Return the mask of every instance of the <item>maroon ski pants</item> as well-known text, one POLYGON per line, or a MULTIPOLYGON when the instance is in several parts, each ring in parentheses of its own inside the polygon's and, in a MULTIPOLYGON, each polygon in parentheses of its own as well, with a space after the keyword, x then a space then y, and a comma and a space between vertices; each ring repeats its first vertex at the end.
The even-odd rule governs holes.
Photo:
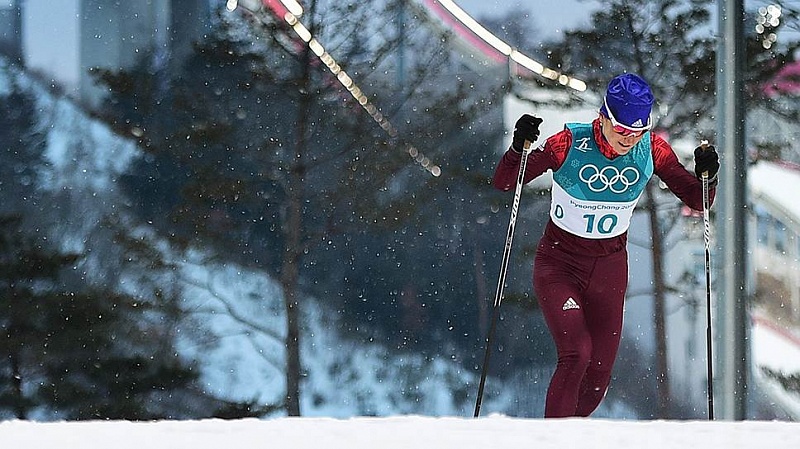
POLYGON ((597 407, 605 395, 610 381, 612 369, 618 350, 622 331, 624 298, 628 279, 627 249, 623 246, 621 250, 600 256, 584 256, 564 251, 544 237, 540 242, 535 259, 533 282, 539 304, 556 347, 558 358, 555 372, 551 380, 546 398, 545 417, 589 416, 597 407))

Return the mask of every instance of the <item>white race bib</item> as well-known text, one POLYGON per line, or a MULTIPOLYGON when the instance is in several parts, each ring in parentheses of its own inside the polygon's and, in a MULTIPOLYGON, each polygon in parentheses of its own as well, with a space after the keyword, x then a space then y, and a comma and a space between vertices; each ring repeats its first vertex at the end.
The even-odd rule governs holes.
POLYGON ((577 236, 592 239, 600 239, 613 237, 623 234, 629 227, 632 215, 639 198, 626 202, 605 202, 577 199, 571 196, 560 186, 554 182, 552 186, 550 216, 553 222, 561 228, 577 236))

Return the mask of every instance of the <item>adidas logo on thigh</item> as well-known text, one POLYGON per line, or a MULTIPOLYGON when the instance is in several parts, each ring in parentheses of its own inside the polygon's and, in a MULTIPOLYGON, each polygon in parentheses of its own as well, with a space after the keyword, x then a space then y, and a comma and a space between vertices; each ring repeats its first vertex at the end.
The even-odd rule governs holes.
POLYGON ((565 302, 562 307, 562 310, 566 311, 567 310, 576 309, 580 309, 580 307, 576 301, 571 297, 569 297, 565 302))

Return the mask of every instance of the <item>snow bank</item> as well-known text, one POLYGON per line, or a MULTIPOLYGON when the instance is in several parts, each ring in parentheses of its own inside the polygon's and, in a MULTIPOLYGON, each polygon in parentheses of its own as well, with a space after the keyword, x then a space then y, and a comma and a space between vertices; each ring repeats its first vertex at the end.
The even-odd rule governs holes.
POLYGON ((678 448, 727 449, 763 447, 776 448, 800 448, 800 423, 752 421, 739 422, 673 421, 616 421, 585 419, 546 420, 536 419, 517 419, 498 416, 477 419, 452 417, 436 418, 413 416, 399 416, 384 418, 356 418, 341 420, 326 418, 285 418, 263 421, 252 419, 230 421, 214 420, 199 421, 42 423, 16 421, 0 423, 0 446, 10 448, 29 447, 59 449, 79 448, 152 449, 190 448, 194 449, 268 447, 300 449, 332 448, 361 449, 398 449, 421 448, 451 449, 532 448, 536 449, 590 447, 594 449, 623 449, 627 448, 668 449, 678 448))

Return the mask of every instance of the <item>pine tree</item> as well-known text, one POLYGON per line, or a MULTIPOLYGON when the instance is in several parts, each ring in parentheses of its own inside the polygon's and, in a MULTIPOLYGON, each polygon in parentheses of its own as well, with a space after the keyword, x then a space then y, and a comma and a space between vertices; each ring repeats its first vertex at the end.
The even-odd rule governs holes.
MULTIPOLYGON (((60 251, 60 241, 46 228, 55 207, 64 206, 46 189, 41 188, 41 174, 49 167, 43 153, 48 136, 46 128, 39 125, 36 97, 15 81, 20 74, 14 73, 8 90, 0 102, 0 184, 7 197, 0 209, 0 353, 5 355, 0 360, 0 416, 24 419, 149 419, 161 417, 207 417, 215 411, 239 406, 204 395, 195 383, 199 372, 192 363, 175 356, 174 339, 164 331, 166 311, 157 302, 147 303, 114 290, 117 285, 110 281, 104 286, 93 285, 79 268, 85 260, 85 255, 60 251), (191 402, 205 402, 204 410, 192 409, 191 402)), ((73 218, 84 211, 72 211, 73 218)))

